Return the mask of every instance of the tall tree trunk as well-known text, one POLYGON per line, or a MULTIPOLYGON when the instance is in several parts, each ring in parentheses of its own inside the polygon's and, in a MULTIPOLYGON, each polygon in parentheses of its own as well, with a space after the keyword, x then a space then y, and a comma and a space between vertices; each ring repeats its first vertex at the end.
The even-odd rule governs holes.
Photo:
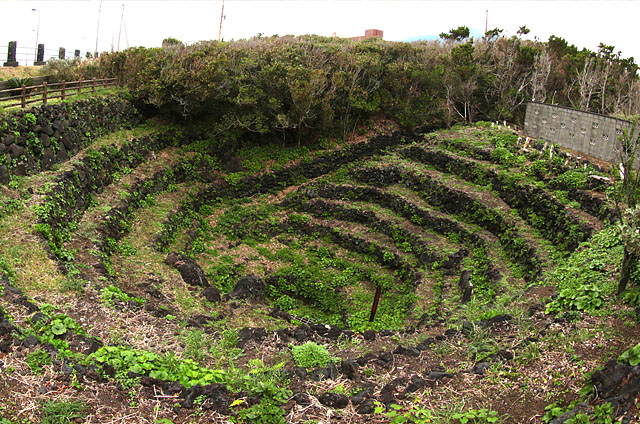
POLYGON ((638 262, 639 256, 625 248, 624 251, 623 261, 620 276, 617 292, 619 296, 626 288, 630 279, 633 268, 638 262))

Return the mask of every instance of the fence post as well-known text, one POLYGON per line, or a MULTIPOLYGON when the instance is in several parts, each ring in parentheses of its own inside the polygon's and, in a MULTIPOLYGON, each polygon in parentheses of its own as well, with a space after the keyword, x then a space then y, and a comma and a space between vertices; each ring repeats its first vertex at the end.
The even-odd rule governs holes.
POLYGON ((46 81, 43 81, 43 85, 42 83, 43 89, 43 96, 42 100, 45 105, 47 104, 47 85, 46 81))
POLYGON ((82 80, 80 80, 78 84, 78 94, 82 93, 81 92, 82 86, 82 80))
POLYGON ((21 107, 24 108, 26 107, 26 88, 24 84, 22 85, 21 96, 21 107))
POLYGON ((64 81, 62 82, 61 95, 61 99, 64 101, 66 97, 66 81, 64 81))
POLYGON ((64 60, 66 56, 66 51, 64 47, 60 47, 59 50, 59 58, 60 60, 64 60))
POLYGON ((95 94, 96 90, 96 80, 94 77, 92 80, 92 94, 95 94))

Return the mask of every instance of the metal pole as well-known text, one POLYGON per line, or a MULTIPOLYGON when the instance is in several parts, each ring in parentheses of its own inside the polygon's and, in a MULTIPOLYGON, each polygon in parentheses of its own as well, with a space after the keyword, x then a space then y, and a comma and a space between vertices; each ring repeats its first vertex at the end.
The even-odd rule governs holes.
POLYGON ((40 11, 34 8, 31 10, 34 11, 38 12, 38 20, 36 38, 36 47, 34 55, 34 66, 37 61, 38 43, 39 35, 40 15, 40 11))
POLYGON ((95 57, 97 57, 98 53, 98 49, 99 29, 100 19, 102 3, 103 0, 100 0, 99 10, 97 24, 96 38, 95 53, 95 57))

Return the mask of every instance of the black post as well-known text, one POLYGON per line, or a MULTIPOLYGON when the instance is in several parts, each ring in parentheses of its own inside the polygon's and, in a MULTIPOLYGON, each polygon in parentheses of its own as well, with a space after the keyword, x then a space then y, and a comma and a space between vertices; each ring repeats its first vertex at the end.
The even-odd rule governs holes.
POLYGON ((16 59, 17 43, 16 41, 10 41, 9 44, 8 49, 7 60, 4 64, 5 67, 15 67, 19 66, 19 65, 16 59))
POLYGON ((61 47, 59 49, 59 58, 60 60, 64 60, 65 58, 65 52, 66 54, 65 48, 61 47))
POLYGON ((79 58, 80 56, 80 50, 76 49, 74 52, 74 56, 75 58, 79 58))
POLYGON ((34 64, 34 66, 41 66, 47 64, 44 60, 44 44, 38 44, 37 55, 37 60, 34 64))
POLYGON ((373 304, 372 307, 369 322, 373 322, 376 314, 379 301, 381 294, 381 289, 380 287, 376 287, 376 291, 373 304))

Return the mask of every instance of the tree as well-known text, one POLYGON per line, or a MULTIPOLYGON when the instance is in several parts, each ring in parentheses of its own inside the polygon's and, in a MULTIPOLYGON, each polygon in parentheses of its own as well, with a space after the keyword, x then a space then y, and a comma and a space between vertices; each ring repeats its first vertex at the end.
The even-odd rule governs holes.
POLYGON ((503 31, 504 30, 497 28, 493 28, 495 29, 488 30, 485 34, 485 39, 488 41, 496 41, 500 36, 500 35, 503 31))
POLYGON ((526 25, 522 25, 524 26, 520 26, 517 32, 518 36, 526 35, 526 34, 530 33, 530 29, 528 29, 526 25))
POLYGON ((630 128, 624 128, 622 134, 619 138, 618 155, 619 167, 614 169, 614 173, 618 173, 613 192, 616 209, 620 217, 620 222, 624 247, 624 251, 617 293, 620 294, 626 289, 632 274, 640 262, 640 205, 639 201, 640 193, 640 171, 636 168, 640 146, 638 121, 634 121, 630 128))
POLYGON ((457 42, 461 42, 469 38, 470 34, 469 28, 465 26, 461 26, 455 29, 452 29, 447 33, 444 32, 439 35, 441 39, 448 40, 457 42))
POLYGON ((532 95, 531 100, 535 102, 545 102, 547 95, 547 82, 551 73, 552 61, 548 51, 542 51, 537 55, 533 69, 531 81, 531 91, 532 95))

